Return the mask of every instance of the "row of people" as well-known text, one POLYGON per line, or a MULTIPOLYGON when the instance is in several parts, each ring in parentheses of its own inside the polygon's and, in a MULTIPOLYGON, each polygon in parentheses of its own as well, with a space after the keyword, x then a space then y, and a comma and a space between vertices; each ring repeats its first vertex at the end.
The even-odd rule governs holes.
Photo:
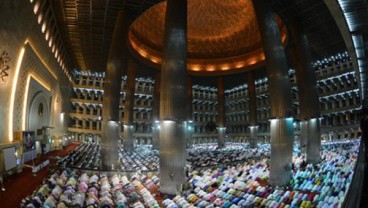
POLYGON ((90 174, 73 171, 67 169, 60 173, 55 173, 45 180, 39 189, 35 190, 30 196, 22 200, 20 207, 25 208, 37 208, 41 207, 48 208, 67 208, 71 207, 80 208, 85 207, 89 208, 102 207, 108 208, 117 207, 122 208, 126 207, 143 208, 148 207, 155 208, 159 208, 159 205, 154 196, 158 193, 158 189, 159 181, 157 176, 147 176, 133 175, 129 180, 127 176, 114 175, 111 177, 101 174, 90 174))
MULTIPOLYGON (((155 175, 142 175, 138 172, 131 177, 116 175, 111 177, 101 174, 90 174, 73 171, 67 169, 60 173, 55 173, 48 179, 29 197, 23 200, 21 207, 144 207, 168 207, 172 208, 181 207, 189 208, 194 207, 222 207, 227 208, 250 207, 316 207, 320 208, 339 207, 343 202, 351 182, 358 152, 359 142, 355 141, 338 142, 323 144, 321 155, 322 159, 320 163, 303 165, 305 157, 298 149, 294 147, 292 179, 288 187, 275 187, 268 184, 269 172, 269 156, 247 158, 247 161, 231 166, 205 168, 196 168, 190 173, 188 180, 191 188, 184 194, 160 201, 161 196, 159 192, 159 178, 155 175)), ((260 145, 258 151, 267 151, 268 147, 260 145)), ((229 148, 229 152, 235 149, 229 148)))
POLYGON ((224 168, 216 168, 196 170, 191 173, 191 177, 189 181, 193 186, 192 192, 182 197, 178 196, 171 200, 167 199, 163 204, 164 207, 204 207, 208 208, 217 207, 231 208, 244 207, 316 207, 320 208, 341 207, 352 179, 359 143, 355 142, 342 142, 325 145, 323 144, 322 161, 316 165, 308 164, 304 168, 301 164, 304 160, 304 156, 295 152, 293 158, 294 165, 293 176, 289 187, 273 187, 268 184, 269 168, 269 158, 264 158, 258 161, 252 160, 245 163, 230 167, 224 168))

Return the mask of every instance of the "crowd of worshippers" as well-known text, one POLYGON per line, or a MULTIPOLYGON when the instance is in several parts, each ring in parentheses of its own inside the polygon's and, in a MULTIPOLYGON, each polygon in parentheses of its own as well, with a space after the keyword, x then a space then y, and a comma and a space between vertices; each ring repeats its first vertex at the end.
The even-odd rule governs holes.
POLYGON ((299 148, 293 148, 293 161, 292 178, 290 184, 285 187, 275 187, 268 184, 269 172, 269 157, 254 157, 242 162, 232 165, 227 165, 215 167, 200 168, 194 167, 188 174, 188 185, 182 193, 175 196, 162 195, 159 191, 160 185, 158 175, 138 172, 129 177, 121 173, 122 175, 115 174, 109 177, 101 173, 84 173, 80 171, 67 169, 55 172, 48 178, 29 196, 22 201, 20 207, 56 207, 60 208, 67 207, 153 207, 168 207, 172 208, 181 207, 191 208, 198 207, 225 207, 230 208, 255 207, 338 207, 343 203, 353 176, 353 170, 357 159, 359 140, 331 142, 322 145, 321 162, 317 164, 304 164, 305 156, 301 154, 299 148))

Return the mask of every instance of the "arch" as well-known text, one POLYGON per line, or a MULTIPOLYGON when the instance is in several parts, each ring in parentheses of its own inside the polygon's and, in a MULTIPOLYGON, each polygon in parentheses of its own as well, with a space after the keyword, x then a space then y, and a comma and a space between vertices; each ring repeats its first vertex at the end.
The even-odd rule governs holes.
POLYGON ((39 91, 34 94, 34 95, 30 100, 29 107, 28 105, 27 112, 27 120, 26 118, 27 123, 26 125, 28 128, 28 130, 36 130, 41 128, 44 126, 49 126, 50 122, 50 118, 51 112, 50 106, 49 106, 44 92, 43 91, 39 91), (41 106, 43 106, 42 109, 41 108, 40 110, 41 106))

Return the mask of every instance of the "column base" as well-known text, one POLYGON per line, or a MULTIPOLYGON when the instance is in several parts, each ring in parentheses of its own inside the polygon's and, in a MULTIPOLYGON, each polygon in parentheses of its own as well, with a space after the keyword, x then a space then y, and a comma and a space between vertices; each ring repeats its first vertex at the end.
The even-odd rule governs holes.
POLYGON ((313 163, 311 164, 319 163, 321 160, 320 152, 321 150, 321 137, 320 126, 320 122, 319 118, 313 118, 308 120, 308 127, 307 129, 308 139, 306 151, 306 159, 307 163, 313 163))
POLYGON ((300 132, 300 149, 302 154, 306 154, 307 145, 308 137, 308 121, 303 121, 299 123, 301 124, 300 129, 301 127, 300 132))
POLYGON ((182 186, 186 181, 185 171, 186 157, 186 139, 185 141, 186 122, 166 121, 161 122, 160 141, 160 192, 165 194, 174 195, 179 194, 182 190, 182 186))
POLYGON ((156 150, 159 150, 159 144, 160 146, 159 137, 159 131, 158 127, 154 127, 152 133, 152 148, 156 150))
POLYGON ((101 148, 101 162, 102 160, 101 168, 105 170, 114 170, 117 166, 118 162, 118 139, 119 137, 118 132, 119 126, 117 122, 115 121, 103 121, 102 141, 101 148))
POLYGON ((219 127, 217 128, 218 134, 218 141, 217 139, 218 144, 218 148, 221 148, 225 147, 225 139, 226 127, 219 127))
POLYGON ((271 139, 271 149, 270 172, 269 181, 271 185, 278 186, 284 186, 289 185, 292 175, 291 167, 292 167, 293 130, 293 118, 284 118, 282 119, 273 119, 270 121, 271 139))
POLYGON ((250 148, 257 148, 257 142, 258 126, 251 126, 249 127, 250 129, 250 140, 249 145, 250 143, 250 148))
POLYGON ((124 136, 123 140, 124 150, 127 151, 132 151, 134 148, 134 136, 133 138, 134 130, 134 126, 132 125, 124 125, 124 136))

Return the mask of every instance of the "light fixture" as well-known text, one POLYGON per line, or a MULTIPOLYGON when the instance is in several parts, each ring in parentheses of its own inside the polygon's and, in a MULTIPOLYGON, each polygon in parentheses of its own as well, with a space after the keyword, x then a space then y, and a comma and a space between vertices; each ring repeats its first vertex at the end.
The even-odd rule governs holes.
POLYGON ((11 91, 10 104, 8 116, 9 116, 8 126, 8 134, 10 142, 14 141, 13 140, 13 120, 14 108, 14 104, 16 88, 18 80, 20 68, 21 66, 25 51, 25 47, 22 47, 20 52, 18 56, 18 59, 16 67, 15 72, 13 79, 12 87, 11 91))

